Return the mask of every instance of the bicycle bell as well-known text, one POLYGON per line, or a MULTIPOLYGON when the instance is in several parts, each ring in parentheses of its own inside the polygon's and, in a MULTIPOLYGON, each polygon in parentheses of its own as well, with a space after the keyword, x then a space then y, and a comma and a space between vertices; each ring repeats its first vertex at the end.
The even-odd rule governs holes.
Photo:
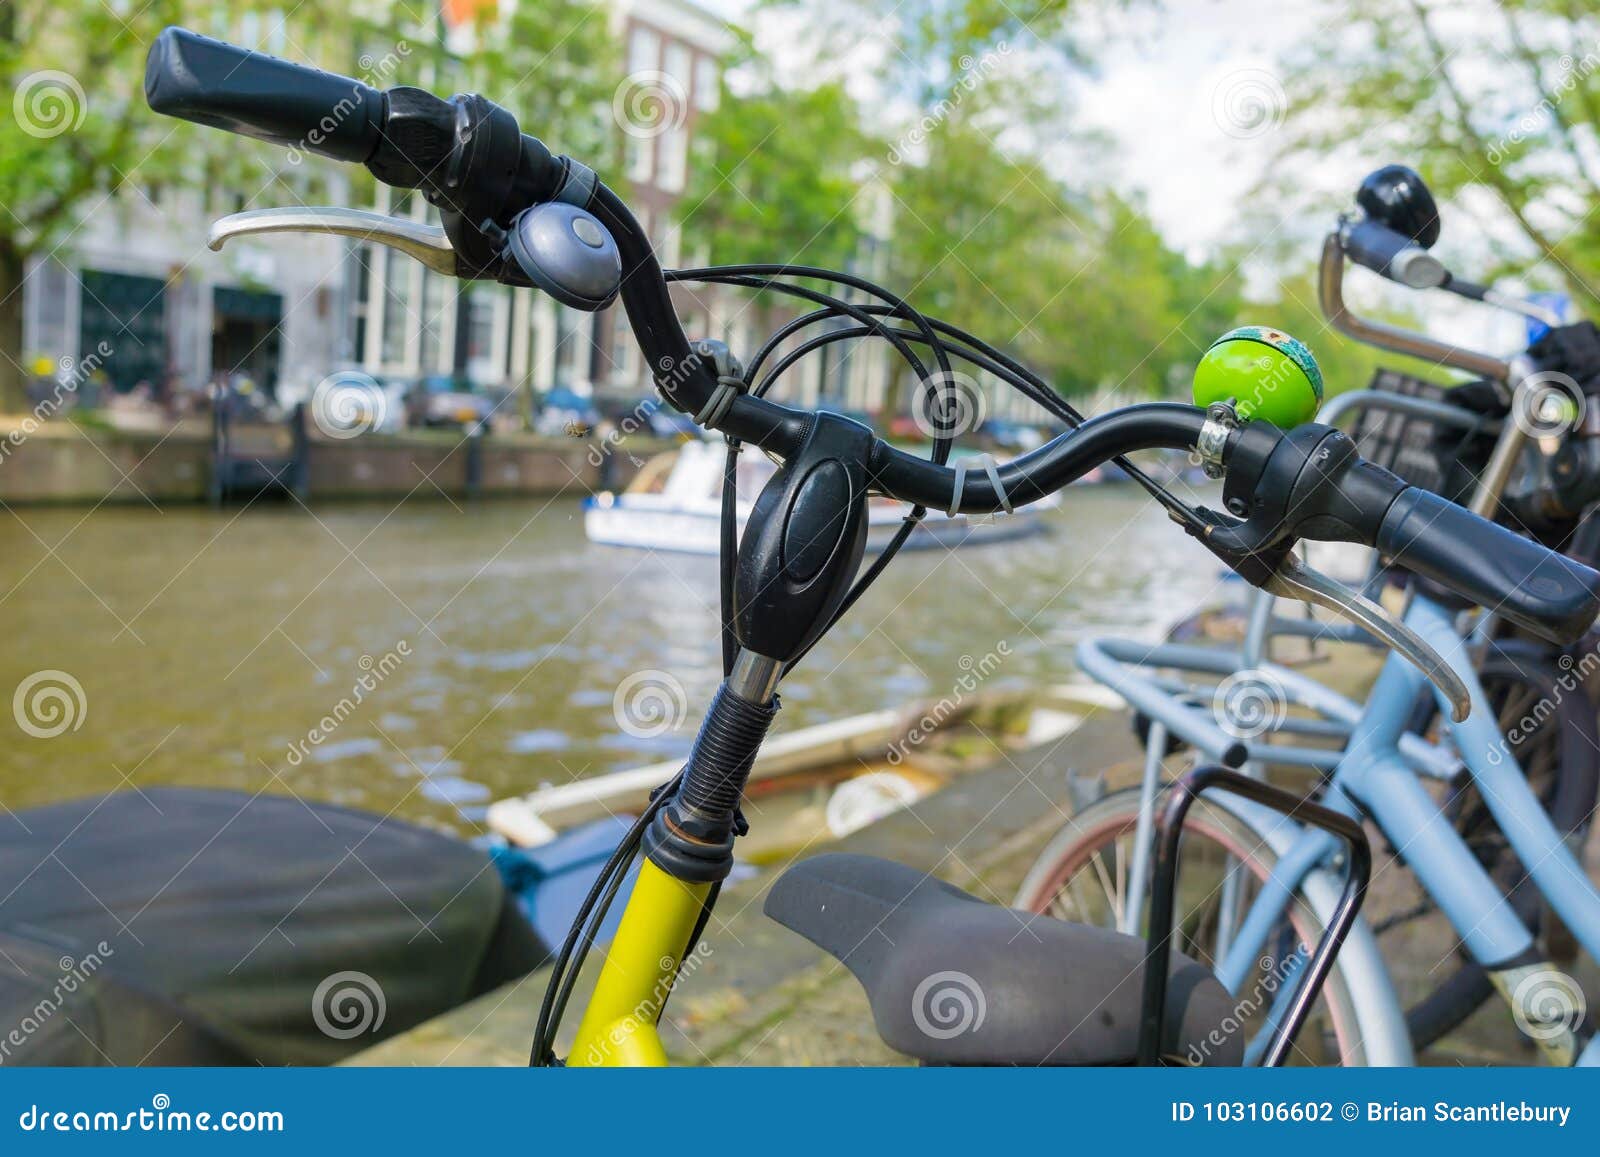
POLYGON ((1440 226, 1437 204, 1419 174, 1407 166, 1392 164, 1375 170, 1363 180, 1356 194, 1356 201, 1368 217, 1413 240, 1424 249, 1431 248, 1439 238, 1440 226))
POLYGON ((532 283, 562 304, 585 311, 597 311, 609 305, 619 292, 622 270, 617 243, 596 217, 578 206, 562 202, 548 202, 522 211, 512 222, 508 240, 509 254, 532 283))

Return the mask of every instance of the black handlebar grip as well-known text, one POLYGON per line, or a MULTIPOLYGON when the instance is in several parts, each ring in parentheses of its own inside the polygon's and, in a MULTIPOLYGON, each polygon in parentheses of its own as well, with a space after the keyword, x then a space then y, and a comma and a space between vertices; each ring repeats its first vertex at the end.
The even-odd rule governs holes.
POLYGON ((1567 644, 1582 636, 1600 613, 1600 573, 1477 515, 1429 491, 1410 486, 1393 501, 1383 519, 1374 546, 1399 565, 1437 583, 1552 643, 1567 644))
POLYGON ((154 40, 147 58, 145 93, 148 104, 156 112, 345 161, 366 162, 379 142, 384 121, 385 94, 360 82, 230 45, 177 27, 168 27, 154 40))
POLYGON ((1422 289, 1436 287, 1448 281, 1449 275, 1437 258, 1410 238, 1374 220, 1365 219, 1345 227, 1341 235, 1341 246, 1351 260, 1383 276, 1412 288, 1422 289))
POLYGON ((1355 263, 1386 276, 1391 261, 1406 249, 1415 246, 1415 241, 1372 220, 1362 220, 1348 227, 1343 233, 1342 244, 1344 251, 1355 263))

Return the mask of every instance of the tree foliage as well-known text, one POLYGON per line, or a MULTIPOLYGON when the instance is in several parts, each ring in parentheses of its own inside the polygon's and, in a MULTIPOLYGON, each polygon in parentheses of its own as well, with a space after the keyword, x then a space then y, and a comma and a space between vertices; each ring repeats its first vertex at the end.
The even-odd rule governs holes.
POLYGON ((725 90, 717 108, 697 121, 689 185, 678 209, 689 251, 707 251, 717 263, 782 262, 844 268, 855 258, 868 205, 861 202, 863 163, 873 150, 854 103, 840 85, 830 84, 809 90, 787 91, 768 83, 744 96, 725 90))
POLYGON ((1401 161, 1418 169, 1442 198, 1472 192, 1471 204, 1493 206, 1488 232, 1515 239, 1499 248, 1507 263, 1526 267, 1530 256, 1548 261, 1547 275, 1564 282, 1587 308, 1600 307, 1600 46, 1600 9, 1575 0, 1340 0, 1327 6, 1317 37, 1292 52, 1283 70, 1289 100, 1283 151, 1291 162, 1347 156, 1354 165, 1401 161))

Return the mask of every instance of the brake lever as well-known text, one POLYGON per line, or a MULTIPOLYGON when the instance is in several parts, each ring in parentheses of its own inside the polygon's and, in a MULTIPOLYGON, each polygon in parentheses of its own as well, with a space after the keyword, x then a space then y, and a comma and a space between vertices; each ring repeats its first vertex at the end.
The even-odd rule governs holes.
POLYGON ((1471 698, 1466 684, 1434 649, 1412 630, 1394 618, 1377 603, 1306 565, 1292 554, 1287 554, 1262 586, 1268 593, 1320 606, 1350 621, 1398 653, 1420 670, 1450 703, 1452 720, 1462 723, 1471 712, 1471 698))
POLYGON ((213 223, 208 238, 208 248, 219 252, 226 243, 236 237, 277 232, 295 232, 337 235, 375 242, 404 253, 437 272, 451 276, 466 276, 455 248, 443 228, 389 215, 338 207, 286 207, 252 210, 230 215, 213 223))

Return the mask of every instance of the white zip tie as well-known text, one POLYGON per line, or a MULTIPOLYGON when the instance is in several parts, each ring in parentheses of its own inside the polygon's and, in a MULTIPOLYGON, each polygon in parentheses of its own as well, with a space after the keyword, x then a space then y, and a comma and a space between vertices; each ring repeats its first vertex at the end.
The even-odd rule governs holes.
MULTIPOLYGON (((967 471, 975 464, 981 466, 986 473, 1005 513, 1014 514, 1014 508, 1002 485, 996 460, 988 452, 963 456, 954 465, 955 477, 952 502, 946 514, 952 518, 958 515, 965 487, 967 471)), ((992 512, 988 515, 968 520, 976 523, 990 522, 995 516, 992 512)))

